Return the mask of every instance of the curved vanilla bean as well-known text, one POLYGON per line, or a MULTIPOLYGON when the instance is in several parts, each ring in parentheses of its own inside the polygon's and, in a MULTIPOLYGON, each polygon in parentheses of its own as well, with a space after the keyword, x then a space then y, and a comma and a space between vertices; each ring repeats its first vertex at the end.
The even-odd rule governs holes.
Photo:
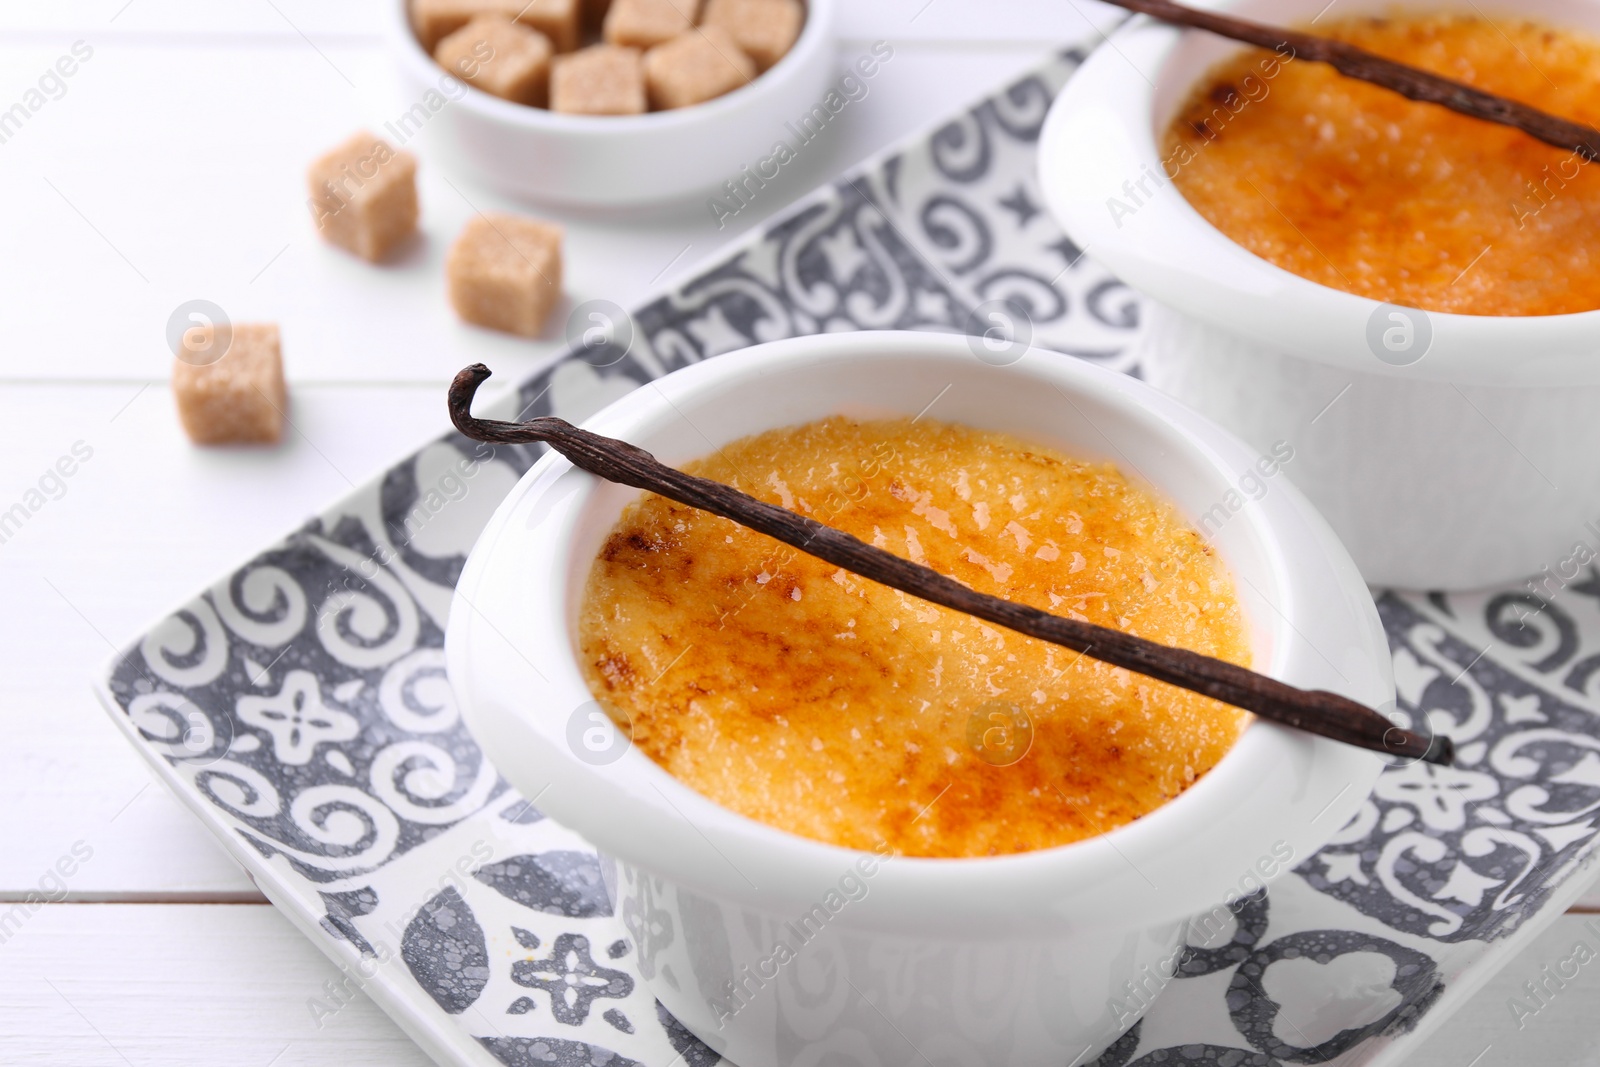
POLYGON ((1169 23, 1194 28, 1301 59, 1328 64, 1346 76, 1385 88, 1414 100, 1440 105, 1464 115, 1517 129, 1545 143, 1574 152, 1589 161, 1600 159, 1600 131, 1520 102, 1376 54, 1346 42, 1314 34, 1277 27, 1193 8, 1168 0, 1106 0, 1113 5, 1169 23))
POLYGON ((478 388, 492 373, 481 363, 462 369, 450 386, 448 402, 453 425, 467 438, 494 443, 545 442, 579 468, 604 479, 641 489, 731 520, 861 576, 931 602, 1250 711, 1266 719, 1366 749, 1449 766, 1454 752, 1448 737, 1429 738, 1398 728, 1376 711, 1332 692, 1302 690, 1230 663, 1187 650, 1166 646, 1125 632, 1065 618, 973 590, 955 580, 870 545, 849 534, 805 516, 759 500, 726 485, 675 470, 631 444, 592 433, 550 416, 517 423, 473 418, 470 405, 478 388))

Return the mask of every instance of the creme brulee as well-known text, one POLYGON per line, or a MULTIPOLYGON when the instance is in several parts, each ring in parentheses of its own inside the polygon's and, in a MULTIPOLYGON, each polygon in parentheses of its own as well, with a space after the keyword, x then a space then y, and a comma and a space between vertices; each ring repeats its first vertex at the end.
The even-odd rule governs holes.
MULTIPOLYGON (((1229 751, 1247 716, 1230 707, 925 602, 843 571, 733 523, 652 495, 627 508, 593 565, 580 610, 579 641, 590 687, 643 752, 684 783, 738 813, 805 837, 861 849, 888 847, 911 856, 988 856, 1062 845, 1135 820, 1183 791, 1229 751)), ((1089 464, 1012 437, 924 420, 860 422, 838 417, 736 441, 687 469, 817 519, 990 593, 1248 665, 1246 628, 1229 577, 1209 547, 1169 504, 1128 482, 1113 466, 1089 464)))
MULTIPOLYGON (((1600 168, 1512 129, 1473 119, 1342 76, 1326 66, 1252 50, 1211 73, 1180 111, 1163 138, 1163 167, 1195 209, 1231 239, 1263 258, 1308 280, 1375 299, 1429 310, 1481 315, 1546 315, 1600 309, 1600 258, 1593 239, 1600 224, 1600 168)), ((1588 124, 1600 124, 1600 39, 1524 21, 1437 14, 1320 20, 1315 31, 1588 124)))

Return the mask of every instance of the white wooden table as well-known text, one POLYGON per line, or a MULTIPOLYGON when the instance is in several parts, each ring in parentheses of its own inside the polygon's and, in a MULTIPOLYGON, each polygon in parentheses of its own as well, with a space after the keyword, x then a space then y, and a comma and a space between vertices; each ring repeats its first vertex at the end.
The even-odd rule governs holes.
MULTIPOLYGON (((376 0, 80 0, 9 0, 0 11, 0 513, 21 501, 74 445, 93 451, 0 546, 0 717, 0 1064, 423 1065, 426 1058, 364 998, 319 1027, 306 1005, 337 972, 271 908, 211 837, 152 779, 88 692, 89 670, 156 616, 444 426, 443 387, 455 368, 482 358, 508 383, 553 354, 556 345, 496 337, 458 325, 442 297, 442 253, 473 207, 518 208, 424 160, 421 183, 426 240, 397 265, 374 269, 322 245, 314 235, 301 191, 306 162, 353 130, 395 114, 376 0), (193 297, 216 301, 237 321, 274 320, 282 326, 295 432, 280 449, 251 452, 195 450, 180 434, 168 389, 167 316, 193 297), (39 81, 75 44, 89 56, 69 79, 39 81)), ((568 292, 574 301, 602 296, 625 306, 851 162, 947 114, 1068 42, 1087 40, 1115 18, 1106 8, 1060 0, 876 0, 843 4, 841 62, 880 38, 897 50, 862 100, 753 208, 720 233, 702 204, 626 222, 539 212, 567 224, 568 292)), ((1577 913, 1565 917, 1412 1061, 1432 1065, 1600 1062, 1600 969, 1589 969, 1519 1032, 1505 999, 1581 936, 1600 946, 1577 913)))

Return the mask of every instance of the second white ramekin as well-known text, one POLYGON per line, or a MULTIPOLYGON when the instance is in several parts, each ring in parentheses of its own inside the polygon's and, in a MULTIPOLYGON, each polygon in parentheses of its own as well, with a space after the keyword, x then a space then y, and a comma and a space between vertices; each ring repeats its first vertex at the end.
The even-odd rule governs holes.
MULTIPOLYGON (((1379 302, 1319 285, 1276 267, 1232 242, 1197 213, 1165 176, 1157 141, 1194 84, 1239 47, 1228 41, 1135 18, 1087 60, 1060 94, 1041 133, 1040 176, 1049 208, 1078 245, 1148 297, 1140 360, 1147 380, 1231 429, 1260 452, 1285 443, 1295 452, 1285 471, 1329 520, 1370 583, 1415 588, 1469 589, 1531 576, 1567 563, 1578 540, 1600 549, 1586 525, 1600 514, 1600 312, 1538 317, 1498 317, 1427 313, 1432 342, 1413 363, 1380 359, 1368 341, 1370 325, 1388 311, 1379 302)), ((1223 0, 1203 5, 1282 25, 1307 23, 1327 7, 1326 0, 1223 0)), ((1600 30, 1600 4, 1529 0, 1510 14, 1600 30)), ((1393 11, 1393 0, 1344 0, 1337 16, 1393 11)), ((1482 13, 1475 0, 1440 0, 1425 9, 1482 13)))

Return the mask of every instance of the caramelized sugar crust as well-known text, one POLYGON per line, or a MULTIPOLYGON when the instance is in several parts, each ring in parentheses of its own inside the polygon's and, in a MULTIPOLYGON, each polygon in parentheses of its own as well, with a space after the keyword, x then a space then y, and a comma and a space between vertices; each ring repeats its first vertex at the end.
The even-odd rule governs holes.
MULTIPOLYGON (((1321 284, 1383 301, 1437 311, 1482 315, 1544 315, 1600 309, 1600 257, 1593 239, 1600 224, 1600 171, 1571 152, 1551 147, 1520 132, 1412 101, 1318 65, 1252 50, 1213 72, 1183 107, 1163 138, 1163 168, 1198 212, 1235 242, 1288 271, 1321 284)), ((1600 40, 1530 22, 1441 15, 1319 20, 1315 31, 1591 125, 1600 124, 1600 40)))
MULTIPOLYGON (((1022 852, 1072 842, 1134 820, 1181 792, 1212 767, 1233 744, 1247 716, 1230 707, 942 608, 850 574, 733 523, 652 495, 627 509, 591 568, 581 608, 579 642, 591 689, 647 755, 683 782, 736 812, 805 837, 866 850, 885 844, 906 855, 964 857, 1022 852)), ((984 591, 1248 665, 1246 629, 1229 578, 1211 550, 1170 505, 1128 482, 1113 466, 1087 464, 1015 438, 927 420, 860 422, 838 417, 743 439, 686 468, 840 528, 984 591)))

